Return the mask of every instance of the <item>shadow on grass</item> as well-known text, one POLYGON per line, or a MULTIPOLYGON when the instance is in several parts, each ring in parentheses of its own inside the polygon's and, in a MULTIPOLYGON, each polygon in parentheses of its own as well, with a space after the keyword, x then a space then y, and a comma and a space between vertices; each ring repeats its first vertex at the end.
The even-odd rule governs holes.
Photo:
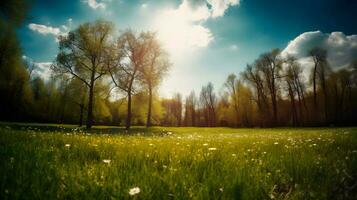
POLYGON ((65 133, 74 132, 79 132, 95 134, 107 134, 130 135, 153 136, 166 136, 168 132, 165 128, 159 127, 153 127, 147 128, 143 126, 135 126, 127 130, 123 127, 117 126, 95 126, 90 129, 86 129, 84 126, 80 127, 76 125, 60 124, 49 124, 27 123, 3 122, 0 122, 0 128, 25 131, 26 130, 32 131, 47 132, 61 132, 65 133))

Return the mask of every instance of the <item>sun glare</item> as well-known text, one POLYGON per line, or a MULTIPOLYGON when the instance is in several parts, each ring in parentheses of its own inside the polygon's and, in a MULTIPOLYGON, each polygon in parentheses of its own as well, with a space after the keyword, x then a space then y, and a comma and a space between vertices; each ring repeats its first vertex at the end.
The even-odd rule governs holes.
POLYGON ((201 20, 206 20, 209 16, 209 12, 205 9, 198 9, 194 11, 188 6, 184 3, 177 9, 166 9, 159 13, 155 19, 153 25, 154 29, 157 31, 159 39, 161 40, 164 46, 170 54, 179 55, 188 51, 201 47, 205 47, 211 42, 213 38, 212 34, 209 29, 205 28, 204 26, 200 25, 201 20))

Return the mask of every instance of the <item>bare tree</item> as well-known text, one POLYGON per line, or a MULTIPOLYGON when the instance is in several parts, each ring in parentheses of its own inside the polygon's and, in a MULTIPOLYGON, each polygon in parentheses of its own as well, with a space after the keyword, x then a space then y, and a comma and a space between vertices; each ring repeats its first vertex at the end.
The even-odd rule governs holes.
POLYGON ((278 57, 280 53, 279 49, 273 49, 271 52, 263 54, 256 62, 257 67, 261 73, 267 87, 269 91, 272 105, 273 119, 273 125, 277 125, 278 121, 278 117, 277 94, 278 88, 277 84, 277 80, 280 78, 279 73, 281 66, 278 57))
POLYGON ((269 106, 266 93, 264 88, 263 81, 257 68, 255 64, 253 65, 247 65, 246 70, 241 74, 243 78, 255 88, 256 96, 255 100, 257 104, 260 118, 260 126, 264 126, 265 125, 266 117, 267 113, 268 115, 268 110, 269 106))
POLYGON ((92 127, 93 119, 94 87, 97 80, 107 73, 107 67, 104 63, 104 50, 109 46, 109 40, 112 29, 112 24, 104 21, 97 21, 93 23, 86 23, 79 26, 76 30, 69 32, 68 36, 63 36, 59 37, 60 43, 59 41, 60 47, 59 52, 56 59, 56 63, 52 66, 55 71, 62 73, 68 73, 84 83, 88 88, 88 92, 87 121, 86 126, 88 129, 92 127))
MULTIPOLYGON (((317 96, 317 85, 318 73, 319 67, 325 63, 326 61, 327 54, 326 50, 319 48, 315 47, 309 51, 308 55, 312 57, 314 64, 314 65, 311 77, 312 78, 313 90, 313 106, 315 110, 315 115, 318 111, 317 96)), ((316 119, 316 116, 315 117, 316 119)))
POLYGON ((202 87, 200 95, 200 101, 202 105, 206 121, 206 125, 211 127, 216 125, 216 102, 217 104, 216 96, 214 92, 214 88, 212 83, 210 81, 207 85, 202 87))
POLYGON ((302 80, 302 70, 300 65, 297 61, 295 57, 291 56, 287 56, 289 57, 284 61, 286 65, 285 76, 285 80, 287 84, 288 88, 288 90, 292 107, 292 114, 295 114, 295 118, 294 125, 298 125, 296 124, 301 123, 304 121, 304 114, 303 109, 307 112, 307 108, 305 98, 305 88, 304 84, 302 80), (298 101, 298 106, 295 106, 295 97, 297 97, 298 101))

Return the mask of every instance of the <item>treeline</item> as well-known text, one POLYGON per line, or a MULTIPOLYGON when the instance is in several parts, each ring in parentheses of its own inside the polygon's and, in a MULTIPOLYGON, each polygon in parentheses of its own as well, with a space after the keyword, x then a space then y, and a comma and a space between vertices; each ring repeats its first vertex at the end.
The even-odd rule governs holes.
POLYGON ((211 83, 203 87, 198 95, 193 92, 184 99, 178 93, 171 99, 163 100, 162 104, 165 109, 165 117, 161 124, 171 126, 221 126, 244 127, 303 126, 357 125, 357 61, 352 62, 348 67, 333 71, 327 60, 327 51, 319 48, 314 48, 305 53, 310 56, 313 62, 313 66, 309 74, 303 74, 303 68, 308 66, 301 66, 297 59, 291 56, 282 56, 278 48, 263 54, 251 64, 248 64, 239 77, 233 74, 229 75, 224 85, 224 90, 215 93, 211 83))
POLYGON ((0 121, 22 121, 56 123, 70 123, 82 126, 85 122, 87 128, 91 128, 92 124, 103 125, 124 125, 129 129, 131 125, 196 126, 220 126, 243 127, 356 125, 357 115, 357 61, 342 69, 333 71, 327 60, 327 53, 324 49, 315 48, 306 53, 310 55, 314 65, 310 73, 305 75, 302 69, 307 67, 300 64, 297 59, 291 56, 282 56, 278 49, 263 54, 238 75, 229 75, 221 91, 215 91, 212 83, 203 86, 199 93, 192 92, 185 97, 178 93, 171 98, 158 98, 158 87, 170 67, 169 57, 161 46, 155 34, 151 32, 136 33, 130 30, 119 33, 114 32, 113 24, 103 21, 82 24, 77 29, 59 37, 59 52, 51 67, 51 75, 48 80, 36 75, 36 64, 22 58, 22 54, 15 30, 24 21, 27 8, 27 4, 14 4, 5 0, 6 6, 1 7, 0 32, 0 112, 0 121))

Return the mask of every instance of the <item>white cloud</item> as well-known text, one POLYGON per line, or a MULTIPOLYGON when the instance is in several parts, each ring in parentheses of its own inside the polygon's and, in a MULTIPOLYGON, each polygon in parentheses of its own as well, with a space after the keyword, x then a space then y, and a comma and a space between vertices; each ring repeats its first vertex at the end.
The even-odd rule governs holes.
POLYGON ((37 32, 43 35, 53 35, 55 38, 56 42, 58 42, 58 37, 61 36, 66 36, 70 30, 72 25, 72 20, 70 17, 67 21, 67 25, 63 25, 59 26, 62 28, 56 27, 54 27, 40 24, 30 23, 28 26, 29 29, 33 31, 37 32))
POLYGON ((88 4, 89 8, 90 6, 91 8, 96 10, 97 9, 104 9, 106 8, 106 4, 102 2, 98 2, 95 0, 86 0, 88 1, 83 1, 88 4))
POLYGON ((28 25, 29 29, 30 29, 44 35, 51 34, 56 36, 60 34, 60 32, 61 32, 59 28, 49 26, 38 24, 31 23, 28 25))
POLYGON ((34 62, 35 68, 34 72, 33 72, 35 76, 41 77, 41 78, 45 80, 50 80, 48 79, 52 76, 51 75, 52 72, 50 67, 52 64, 52 62, 34 62))
POLYGON ((145 9, 146 8, 148 7, 148 4, 144 3, 142 5, 141 3, 141 8, 145 9))
POLYGON ((191 21, 195 21, 206 20, 210 17, 211 14, 205 2, 206 1, 195 1, 183 0, 178 9, 177 9, 172 12, 178 12, 176 13, 185 20, 191 21))
POLYGON ((207 0, 207 1, 211 6, 212 17, 215 18, 215 17, 219 17, 223 16, 225 12, 230 6, 234 6, 239 5, 240 1, 241 0, 207 0))
POLYGON ((209 18, 215 18, 224 16, 225 11, 231 6, 237 6, 240 4, 240 0, 183 0, 179 7, 179 10, 181 10, 186 13, 190 13, 185 17, 188 17, 194 20, 206 20, 209 18))
POLYGON ((172 54, 181 54, 195 48, 200 48, 208 46, 214 39, 214 36, 209 28, 205 27, 203 23, 210 19, 223 16, 225 11, 231 6, 239 5, 239 0, 183 0, 177 8, 163 10, 159 13, 153 26, 154 30, 157 30, 159 38, 161 39, 166 49, 172 54))
POLYGON ((307 66, 307 60, 313 61, 310 59, 308 59, 308 53, 312 48, 317 47, 327 50, 327 59, 330 65, 333 69, 337 69, 348 66, 353 60, 357 58, 357 35, 353 35, 347 36, 341 32, 323 33, 320 31, 304 32, 293 40, 289 42, 288 46, 282 51, 282 56, 287 56, 288 54, 296 57, 299 59, 304 59, 307 66))

